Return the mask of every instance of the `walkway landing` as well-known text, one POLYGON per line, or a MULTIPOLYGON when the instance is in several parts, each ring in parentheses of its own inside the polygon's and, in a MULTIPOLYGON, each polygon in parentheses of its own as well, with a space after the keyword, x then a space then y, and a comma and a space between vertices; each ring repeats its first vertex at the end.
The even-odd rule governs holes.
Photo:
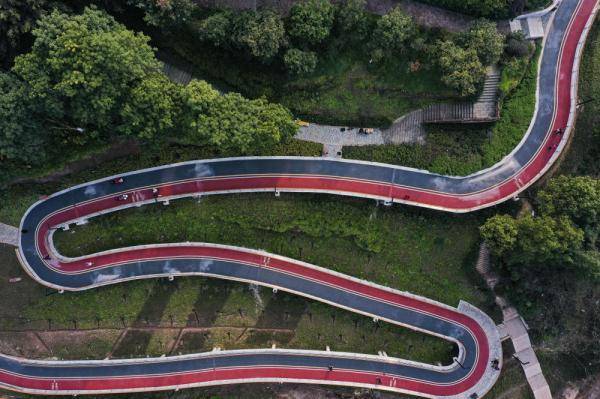
POLYGON ((18 245, 19 232, 17 228, 6 224, 0 223, 0 243, 16 246, 18 245))
POLYGON ((339 126, 312 124, 308 126, 301 126, 295 137, 297 139, 319 143, 326 144, 345 146, 378 145, 384 144, 384 140, 380 129, 374 129, 372 134, 365 134, 359 133, 359 128, 354 128, 339 126))

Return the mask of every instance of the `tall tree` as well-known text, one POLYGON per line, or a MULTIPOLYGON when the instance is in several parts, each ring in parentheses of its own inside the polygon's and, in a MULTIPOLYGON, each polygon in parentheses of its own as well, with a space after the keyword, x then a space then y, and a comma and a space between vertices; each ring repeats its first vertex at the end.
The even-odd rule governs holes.
POLYGON ((283 44, 285 32, 282 19, 275 12, 268 10, 258 12, 250 11, 241 12, 234 19, 233 37, 235 43, 254 57, 263 62, 268 62, 278 53, 281 45, 283 44))
POLYGON ((231 34, 233 29, 232 27, 234 16, 230 10, 220 10, 203 19, 194 24, 199 36, 200 40, 207 42, 216 47, 225 47, 232 44, 231 34))
MULTIPOLYGON (((403 51, 410 38, 413 37, 416 31, 416 26, 411 17, 405 14, 398 6, 387 14, 381 17, 377 22, 376 28, 374 29, 371 40, 371 47, 375 50, 375 54, 392 54, 403 51)), ((379 58, 379 55, 374 55, 374 58, 379 58)))
POLYGON ((327 0, 306 0, 306 1, 295 3, 290 11, 288 33, 296 42, 299 46, 308 44, 308 46, 320 44, 329 36, 334 20, 334 6, 327 0))
POLYGON ((129 97, 120 111, 121 118, 120 133, 148 140, 158 140, 163 139, 174 134, 174 129, 181 116, 182 87, 172 82, 164 74, 153 74, 143 80, 131 90, 129 97))
POLYGON ((71 128, 63 131, 70 133, 67 137, 83 143, 87 138, 110 132, 131 90, 135 87, 150 73, 160 71, 160 64, 155 58, 153 50, 148 44, 149 37, 131 32, 104 12, 93 8, 86 8, 82 14, 70 16, 56 10, 40 19, 38 27, 33 31, 35 39, 32 51, 15 59, 14 72, 29 85, 32 97, 42 105, 50 121, 58 121, 71 128), (73 135, 73 129, 85 130, 86 136, 73 135))
POLYGON ((570 218, 576 225, 585 231, 587 243, 592 247, 596 247, 598 240, 598 236, 600 233, 600 179, 584 176, 573 177, 561 176, 550 180, 547 187, 539 193, 537 198, 539 203, 541 213, 547 215, 555 217, 564 215, 570 218))
POLYGON ((439 41, 437 44, 437 59, 443 73, 442 80, 445 84, 454 89, 462 96, 468 96, 476 93, 478 85, 483 82, 485 75, 485 69, 481 63, 474 49, 464 49, 450 41, 439 41))
POLYGON ((251 100, 246 99, 237 93, 231 93, 220 95, 204 82, 195 82, 186 89, 188 98, 187 103, 191 113, 190 123, 187 136, 187 140, 192 143, 202 145, 210 144, 216 146, 226 153, 259 154, 267 152, 272 146, 293 136, 297 129, 296 125, 290 112, 281 105, 270 103, 263 99, 251 100))
POLYGON ((499 61, 504 49, 504 36, 498 32, 495 23, 483 19, 479 19, 472 24, 468 31, 462 35, 461 40, 464 47, 475 50, 479 58, 483 65, 490 65, 499 61))
POLYGON ((481 228, 481 235, 490 248, 493 254, 503 260, 506 265, 513 269, 538 265, 564 266, 573 264, 574 257, 581 248, 584 236, 583 231, 575 226, 567 217, 561 216, 557 218, 552 218, 547 216, 537 217, 527 216, 516 220, 507 215, 500 215, 489 218, 481 228))
POLYGON ((366 6, 366 0, 344 0, 339 6, 337 14, 336 23, 340 30, 347 33, 353 33, 358 32, 361 36, 367 21, 365 8, 366 6))

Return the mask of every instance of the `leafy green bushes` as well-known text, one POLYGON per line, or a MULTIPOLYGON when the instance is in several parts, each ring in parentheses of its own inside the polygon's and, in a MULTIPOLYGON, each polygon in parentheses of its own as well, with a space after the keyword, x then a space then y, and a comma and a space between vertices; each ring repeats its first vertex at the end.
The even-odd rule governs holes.
POLYGON ((292 49, 287 50, 283 58, 286 68, 291 74, 296 75, 304 75, 309 74, 315 70, 317 63, 317 57, 316 53, 309 51, 304 51, 297 49, 292 48, 292 49))
POLYGON ((328 0, 308 0, 295 3, 291 9, 288 21, 288 33, 294 42, 300 46, 314 46, 323 42, 329 35, 333 25, 335 12, 333 4, 328 0))
POLYGON ((597 284, 600 279, 600 253, 597 239, 600 225, 600 180, 588 177, 563 177, 550 180, 548 185, 532 200, 539 214, 534 217, 529 215, 517 218, 507 215, 497 215, 487 220, 480 230, 493 255, 494 264, 501 278, 498 290, 508 296, 528 321, 536 335, 545 341, 554 343, 560 353, 573 355, 585 360, 587 366, 600 367, 600 347, 597 340, 600 335, 600 291, 597 284))
MULTIPOLYGON (((35 40, 32 51, 16 58, 13 73, 0 75, 0 84, 3 88, 0 99, 0 166, 8 168, 16 161, 39 165, 46 156, 58 156, 65 152, 65 146, 80 147, 105 143, 118 136, 130 136, 143 140, 160 142, 173 138, 197 145, 213 145, 222 147, 223 151, 235 151, 239 154, 263 152, 291 138, 297 129, 290 112, 280 105, 270 103, 263 99, 249 100, 237 94, 220 94, 204 82, 195 81, 185 87, 170 82, 164 75, 146 36, 131 32, 105 13, 94 8, 86 8, 82 14, 71 16, 55 11, 41 18, 38 26, 34 31, 35 40)), ((246 34, 247 44, 251 50, 267 51, 272 42, 246 34)), ((271 14, 262 14, 261 18, 268 19, 271 14)))

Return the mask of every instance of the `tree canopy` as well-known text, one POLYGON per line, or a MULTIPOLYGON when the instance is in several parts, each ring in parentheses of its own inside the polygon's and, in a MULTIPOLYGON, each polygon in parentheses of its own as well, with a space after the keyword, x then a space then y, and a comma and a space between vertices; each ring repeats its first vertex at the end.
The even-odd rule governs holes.
POLYGON ((450 41, 439 41, 437 44, 437 49, 438 63, 443 71, 442 81, 450 87, 458 91, 459 95, 466 96, 476 94, 478 85, 485 79, 485 68, 481 63, 474 49, 464 49, 450 41))
POLYGON ((279 104, 270 103, 263 99, 249 100, 236 93, 229 93, 221 95, 204 83, 191 83, 186 90, 188 94, 188 102, 191 112, 191 122, 186 138, 188 142, 195 144, 208 144, 216 146, 225 152, 248 154, 263 153, 279 142, 284 141, 292 137, 296 131, 297 127, 290 112, 279 104))
POLYGON ((175 133, 174 128, 181 117, 181 89, 163 74, 157 73, 147 77, 131 90, 130 95, 120 111, 121 121, 119 128, 120 133, 148 140, 164 138, 175 133))
POLYGON ((43 107, 50 120, 65 120, 68 125, 86 130, 88 136, 96 136, 109 130, 126 101, 131 90, 139 84, 148 74, 160 72, 160 64, 155 58, 153 50, 148 44, 149 40, 146 36, 129 31, 106 13, 94 8, 86 8, 81 15, 67 15, 56 10, 40 19, 38 27, 32 31, 35 39, 32 51, 16 58, 13 71, 30 86, 30 95, 37 101, 43 103, 43 107))
POLYGON ((479 19, 472 24, 468 31, 463 34, 461 38, 462 45, 466 48, 475 50, 480 60, 483 65, 490 65, 498 62, 504 50, 504 36, 497 31, 495 23, 483 19, 479 19))
POLYGON ((395 52, 402 52, 405 48, 409 39, 415 35, 416 27, 411 17, 407 15, 398 7, 397 7, 379 19, 373 32, 371 40, 371 45, 373 49, 378 50, 377 54, 392 54, 395 52))
POLYGON ((292 48, 287 51, 284 55, 284 63, 288 71, 293 75, 302 75, 307 74, 313 72, 317 64, 318 59, 316 53, 309 51, 303 51, 298 49, 292 48))
POLYGON ((256 58, 262 61, 268 61, 278 54, 280 47, 284 40, 284 36, 285 32, 283 22, 277 13, 269 10, 265 10, 260 12, 247 11, 241 13, 234 18, 233 39, 235 44, 256 58))
POLYGON ((298 45, 308 44, 309 45, 316 45, 322 42, 329 36, 334 20, 334 7, 329 0, 306 0, 306 1, 295 3, 290 11, 288 32, 291 37, 296 40, 298 45))
POLYGON ((487 244, 494 255, 503 259, 510 268, 524 267, 534 264, 542 264, 559 266, 572 265, 574 254, 582 247, 583 237, 583 231, 579 229, 566 217, 552 218, 547 216, 535 217, 528 216, 516 219, 506 215, 497 215, 487 220, 481 228, 481 234, 487 244))
POLYGON ((159 27, 168 28, 184 24, 189 20, 195 4, 190 0, 127 0, 127 4, 134 6, 144 11, 144 20, 149 24, 159 27))

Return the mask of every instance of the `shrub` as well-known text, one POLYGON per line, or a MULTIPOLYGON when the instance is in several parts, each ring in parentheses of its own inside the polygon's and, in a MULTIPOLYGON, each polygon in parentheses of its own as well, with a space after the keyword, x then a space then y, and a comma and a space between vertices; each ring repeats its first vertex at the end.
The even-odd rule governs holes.
POLYGON ((328 37, 334 20, 334 6, 327 0, 307 0, 307 1, 294 4, 290 12, 288 33, 299 44, 317 45, 328 37))
POLYGON ((479 19, 473 23, 469 30, 461 36, 461 41, 464 47, 475 50, 479 58, 483 65, 488 65, 495 64, 499 60, 504 48, 504 36, 497 31, 495 23, 483 19, 479 19))
POLYGON ((382 51, 373 55, 375 59, 380 58, 382 54, 390 54, 403 51, 409 39, 413 37, 416 31, 416 27, 411 17, 407 15, 397 6, 389 13, 379 19, 371 39, 371 47, 375 50, 382 51))
POLYGON ((227 10, 217 12, 202 20, 195 26, 200 40, 210 43, 217 47, 222 47, 231 44, 231 38, 230 36, 232 28, 231 26, 233 17, 231 11, 227 10))
POLYGON ((278 14, 269 10, 258 12, 247 11, 239 13, 234 19, 232 36, 235 45, 243 49, 256 58, 263 62, 267 62, 273 58, 279 51, 280 47, 283 43, 285 33, 283 23, 278 14))
POLYGON ((520 58, 525 57, 531 53, 533 46, 525 37, 522 32, 515 32, 511 33, 507 36, 505 50, 506 54, 510 56, 520 58))
POLYGON ((478 85, 480 85, 485 77, 485 69, 481 63, 474 49, 464 49, 449 41, 439 41, 437 45, 438 62, 443 72, 442 81, 450 87, 456 90, 462 96, 468 96, 476 93, 478 85))
POLYGON ((293 75, 304 75, 313 72, 316 67, 317 63, 317 56, 315 52, 309 51, 303 51, 298 49, 292 48, 287 51, 284 56, 284 63, 288 71, 293 75))

